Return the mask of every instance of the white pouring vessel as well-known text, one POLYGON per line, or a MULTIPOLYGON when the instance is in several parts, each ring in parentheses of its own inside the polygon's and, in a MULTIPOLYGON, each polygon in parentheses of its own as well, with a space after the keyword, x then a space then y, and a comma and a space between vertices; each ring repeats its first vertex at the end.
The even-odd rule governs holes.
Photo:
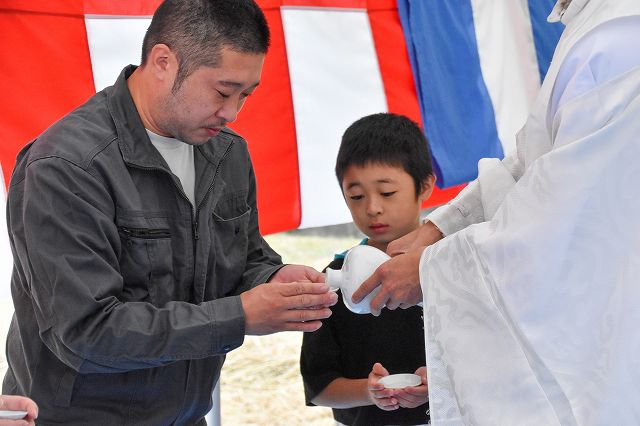
POLYGON ((342 292, 344 304, 353 312, 359 314, 371 313, 370 304, 372 299, 376 296, 380 289, 380 286, 375 289, 361 301, 356 304, 351 299, 353 294, 367 278, 369 278, 377 268, 379 266, 390 258, 386 253, 374 247, 366 245, 359 245, 350 249, 346 254, 343 265, 341 270, 326 269, 326 276, 325 280, 328 285, 333 288, 339 288, 342 292))
MULTIPOLYGON (((384 252, 374 247, 366 245, 359 245, 352 248, 346 253, 341 271, 328 268, 326 270, 325 282, 333 289, 340 289, 343 296, 343 300, 348 309, 357 314, 371 314, 370 302, 379 293, 380 286, 376 287, 373 291, 357 304, 352 301, 352 295, 361 285, 365 280, 371 276, 380 265, 391 258, 384 252)), ((422 308, 423 302, 416 304, 422 308)))

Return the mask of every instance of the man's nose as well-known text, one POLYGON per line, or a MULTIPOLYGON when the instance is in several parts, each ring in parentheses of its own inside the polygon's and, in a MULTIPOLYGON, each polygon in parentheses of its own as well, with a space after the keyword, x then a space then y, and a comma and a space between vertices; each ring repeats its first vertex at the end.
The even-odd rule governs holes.
POLYGON ((217 112, 216 116, 223 119, 228 123, 235 121, 241 108, 241 105, 237 98, 233 97, 228 97, 217 112))

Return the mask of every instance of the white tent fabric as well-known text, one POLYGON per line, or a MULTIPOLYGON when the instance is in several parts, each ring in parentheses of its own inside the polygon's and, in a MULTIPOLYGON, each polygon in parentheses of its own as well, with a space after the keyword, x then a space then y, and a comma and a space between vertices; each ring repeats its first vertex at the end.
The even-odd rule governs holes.
POLYGON ((541 84, 538 69, 538 64, 528 8, 526 2, 509 0, 501 1, 472 0, 476 36, 483 78, 488 90, 496 118, 496 126, 505 153, 512 152, 515 148, 515 135, 524 123, 541 84))
POLYGON ((366 10, 356 10, 308 9, 287 7, 281 11, 286 42, 295 120, 299 140, 306 142, 298 144, 299 173, 301 184, 302 228, 349 222, 351 218, 336 181, 332 164, 337 154, 342 133, 355 120, 365 115, 387 111, 386 99, 372 35, 366 10), (339 203, 329 203, 325 200, 339 200, 339 203))

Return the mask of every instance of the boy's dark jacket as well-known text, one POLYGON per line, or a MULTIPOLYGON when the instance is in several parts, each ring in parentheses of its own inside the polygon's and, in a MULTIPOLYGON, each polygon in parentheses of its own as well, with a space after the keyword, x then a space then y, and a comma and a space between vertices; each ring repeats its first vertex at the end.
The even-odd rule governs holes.
MULTIPOLYGON (((332 308, 332 316, 323 321, 323 325, 317 332, 304 334, 300 361, 306 404, 313 407, 312 400, 334 380, 340 377, 358 379, 367 377, 374 363, 379 361, 392 374, 413 372, 425 362, 422 308, 415 306, 408 309, 387 310, 383 309, 380 316, 376 317, 366 314, 355 314, 348 309, 342 300, 342 296, 339 291, 339 300, 332 308)), ((429 420, 428 409, 428 402, 412 409, 404 408, 391 411, 384 411, 374 405, 362 406, 332 410, 334 419, 345 425, 362 426, 406 425, 426 424, 429 420)), ((344 253, 335 258, 327 267, 336 270, 343 268, 344 253)), ((365 239, 360 244, 367 244, 365 239)))

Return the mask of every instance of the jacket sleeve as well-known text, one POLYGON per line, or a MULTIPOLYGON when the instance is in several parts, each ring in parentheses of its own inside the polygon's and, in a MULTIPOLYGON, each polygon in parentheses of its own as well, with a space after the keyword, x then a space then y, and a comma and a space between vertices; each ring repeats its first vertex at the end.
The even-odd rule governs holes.
POLYGON ((8 199, 10 234, 15 260, 15 270, 23 287, 30 293, 40 336, 46 346, 64 363, 79 372, 114 372, 159 366, 179 360, 209 357, 228 352, 242 343, 242 333, 231 330, 225 336, 216 316, 227 312, 238 317, 224 320, 243 321, 241 308, 239 298, 235 297, 196 305, 184 302, 171 302, 160 308, 144 302, 123 302, 118 299, 124 288, 122 275, 119 270, 120 239, 114 222, 115 210, 108 188, 85 170, 70 162, 59 158, 49 157, 32 162, 11 186, 8 199))

